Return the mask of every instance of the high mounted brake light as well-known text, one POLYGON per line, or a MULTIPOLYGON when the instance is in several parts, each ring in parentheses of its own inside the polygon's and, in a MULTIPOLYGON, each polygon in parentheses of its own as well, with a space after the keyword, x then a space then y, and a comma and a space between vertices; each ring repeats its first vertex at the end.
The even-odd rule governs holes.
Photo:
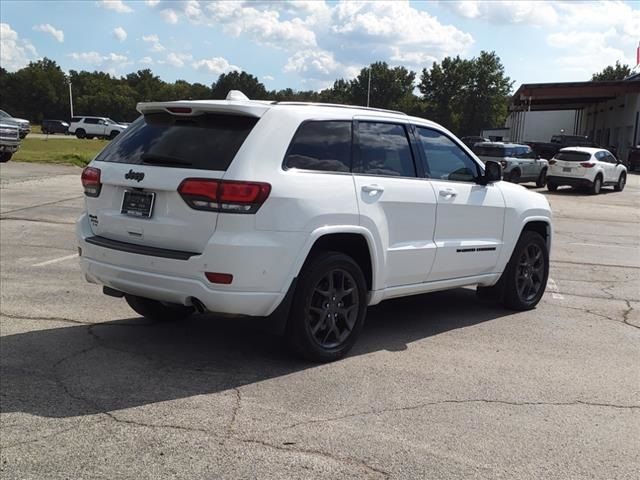
POLYGON ((188 107, 167 107, 167 109, 170 113, 181 114, 190 114, 192 113, 192 109, 188 107))
POLYGON ((84 190, 85 195, 89 197, 98 197, 100 194, 102 184, 101 183, 101 170, 97 168, 93 167, 85 167, 82 172, 81 179, 84 190))
POLYGON ((248 214, 255 213, 268 197, 272 186, 266 183, 254 182, 230 181, 196 178, 187 178, 179 185, 178 192, 187 204, 193 209, 229 213, 244 213, 248 214))

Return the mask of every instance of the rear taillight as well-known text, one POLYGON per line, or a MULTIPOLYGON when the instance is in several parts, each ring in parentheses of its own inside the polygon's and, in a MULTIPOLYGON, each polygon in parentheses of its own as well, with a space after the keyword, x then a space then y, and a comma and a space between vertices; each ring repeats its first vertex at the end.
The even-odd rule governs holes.
POLYGON ((100 194, 102 184, 101 183, 101 173, 100 169, 92 167, 85 167, 82 172, 81 179, 84 190, 85 195, 91 197, 98 197, 100 194))
POLYGON ((180 184, 178 191, 181 196, 190 207, 199 210, 233 213, 255 213, 269 196, 271 186, 267 183, 232 181, 192 178, 187 178, 180 184))
POLYGON ((585 168, 591 168, 595 166, 595 163, 587 162, 584 162, 580 163, 580 165, 585 168))
POLYGON ((557 161, 553 159, 549 159, 551 160, 548 160, 549 165, 554 165, 558 162, 557 161))

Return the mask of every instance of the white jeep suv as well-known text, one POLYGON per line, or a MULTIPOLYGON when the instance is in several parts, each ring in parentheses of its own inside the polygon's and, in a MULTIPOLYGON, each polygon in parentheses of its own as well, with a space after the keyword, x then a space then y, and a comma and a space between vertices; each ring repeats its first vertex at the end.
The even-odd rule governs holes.
POLYGON ((501 180, 501 166, 492 160, 483 165, 466 146, 444 128, 432 122, 394 112, 334 105, 229 100, 140 103, 137 108, 143 115, 100 153, 82 173, 87 210, 76 223, 82 271, 88 281, 103 285, 105 294, 124 298, 136 312, 151 319, 177 319, 201 311, 272 318, 278 331, 285 334, 293 349, 310 359, 324 361, 340 358, 352 347, 364 323, 366 308, 387 299, 476 284, 480 295, 495 298, 516 311, 534 308, 542 296, 547 282, 552 231, 550 207, 544 196, 501 180))
POLYGON ((95 137, 107 139, 112 139, 125 130, 128 126, 116 122, 106 117, 93 117, 86 116, 82 117, 72 117, 68 130, 69 134, 74 134, 77 138, 84 139, 84 138, 91 139, 95 137))
POLYGON ((568 147, 562 149, 549 161, 550 167, 547 179, 547 186, 550 191, 556 191, 559 186, 566 185, 579 188, 587 188, 593 194, 598 194, 603 186, 613 186, 615 191, 622 191, 626 185, 627 168, 608 151, 600 148, 580 147, 568 147))

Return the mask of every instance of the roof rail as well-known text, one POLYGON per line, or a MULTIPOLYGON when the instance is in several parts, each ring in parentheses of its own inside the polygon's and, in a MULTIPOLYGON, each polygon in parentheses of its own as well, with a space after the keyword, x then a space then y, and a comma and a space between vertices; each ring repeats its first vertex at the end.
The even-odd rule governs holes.
POLYGON ((308 102, 286 101, 274 101, 273 104, 276 105, 289 105, 312 106, 330 107, 339 108, 344 108, 362 110, 367 110, 386 113, 390 113, 408 116, 405 112, 393 110, 361 106, 340 104, 326 103, 308 102))

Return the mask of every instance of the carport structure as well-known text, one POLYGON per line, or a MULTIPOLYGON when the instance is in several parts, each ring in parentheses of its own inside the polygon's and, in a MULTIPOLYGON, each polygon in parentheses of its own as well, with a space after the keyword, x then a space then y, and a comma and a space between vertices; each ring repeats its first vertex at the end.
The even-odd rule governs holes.
POLYGON ((574 111, 573 132, 566 131, 565 134, 585 135, 600 145, 616 147, 620 158, 626 158, 629 147, 640 143, 640 73, 636 73, 624 80, 533 84, 522 84, 512 98, 510 121, 512 141, 526 141, 525 122, 529 122, 526 113, 537 111, 574 111))

